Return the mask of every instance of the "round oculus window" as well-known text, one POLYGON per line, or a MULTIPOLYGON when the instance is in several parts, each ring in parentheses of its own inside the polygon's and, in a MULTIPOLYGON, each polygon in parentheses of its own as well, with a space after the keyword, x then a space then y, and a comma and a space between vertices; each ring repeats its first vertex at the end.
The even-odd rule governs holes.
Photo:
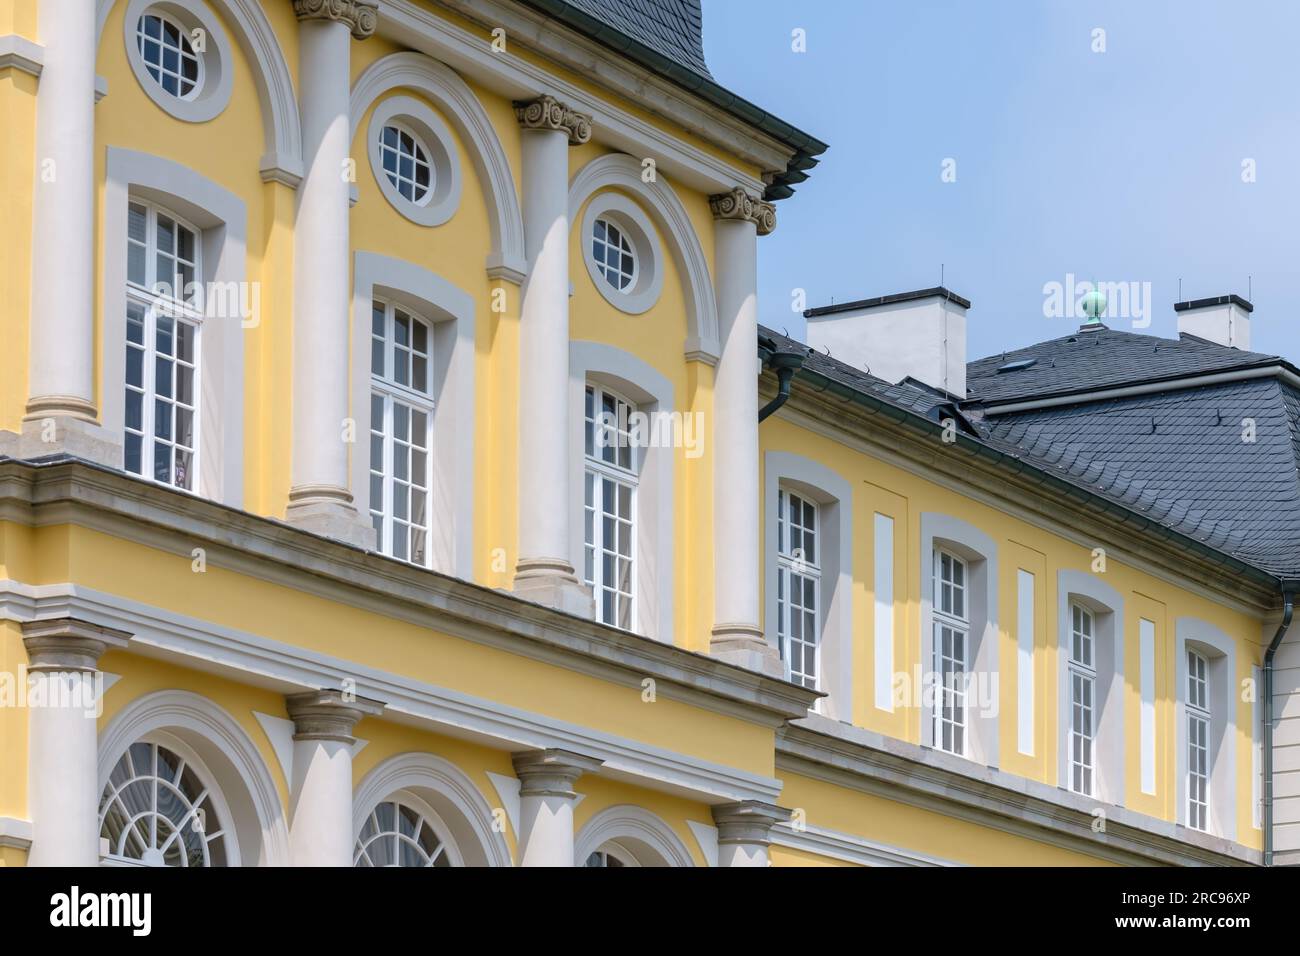
POLYGON ((137 46, 146 71, 164 92, 179 99, 192 99, 201 88, 203 63, 186 31, 170 18, 154 13, 142 15, 137 22, 137 46))
POLYGON ((393 124, 384 125, 380 133, 379 149, 382 168, 390 183, 402 198, 418 206, 423 206, 428 202, 433 191, 434 169, 428 150, 419 137, 401 126, 393 124))
POLYGON ((623 293, 629 292, 636 278, 636 257, 632 244, 622 230, 608 219, 598 218, 593 222, 592 243, 592 254, 596 269, 612 288, 623 293))

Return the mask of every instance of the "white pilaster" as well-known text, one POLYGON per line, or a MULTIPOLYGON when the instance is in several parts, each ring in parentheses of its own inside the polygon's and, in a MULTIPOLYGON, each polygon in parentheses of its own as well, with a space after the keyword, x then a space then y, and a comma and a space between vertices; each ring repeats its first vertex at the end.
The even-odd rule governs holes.
POLYGON ((294 723, 290 816, 290 861, 293 866, 351 867, 354 842, 353 825, 353 779, 352 760, 356 740, 350 733, 362 716, 377 714, 383 709, 378 702, 357 698, 347 699, 339 691, 321 690, 286 697, 288 712, 294 723))
POLYGON ((28 809, 33 833, 28 866, 97 866, 99 845, 98 808, 99 799, 97 721, 101 707, 102 680, 97 671, 99 658, 109 647, 126 647, 130 634, 70 618, 25 623, 22 627, 28 658, 28 809))
POLYGON ((310 530, 364 546, 373 546, 373 528, 356 510, 349 487, 348 452, 344 430, 348 412, 350 268, 349 231, 350 185, 346 172, 350 145, 350 38, 363 39, 373 33, 376 23, 375 4, 369 0, 295 0, 294 7, 299 19, 299 92, 305 172, 299 188, 295 240, 293 379, 293 438, 288 520, 310 530))
POLYGON ((571 867, 575 865, 573 812, 578 800, 574 785, 581 774, 598 770, 603 761, 556 749, 515 753, 513 760, 515 771, 520 780, 519 865, 527 867, 571 867))
POLYGON ((758 419, 757 294, 757 235, 770 233, 776 223, 771 205, 754 199, 739 188, 709 199, 715 219, 715 283, 721 351, 715 375, 713 432, 715 569, 715 614, 710 653, 754 670, 780 675, 784 670, 776 648, 766 641, 760 623, 759 579, 761 559, 758 419))
POLYGON ((590 136, 590 119, 545 96, 514 105, 522 130, 523 215, 529 272, 521 291, 519 402, 519 549, 514 590, 531 600, 589 618, 594 614, 594 603, 570 564, 569 509, 568 377, 569 373, 569 278, 568 145, 585 142, 590 136))
POLYGON ((38 30, 44 55, 36 102, 34 206, 32 228, 32 276, 29 363, 29 395, 23 427, 22 455, 29 457, 65 452, 117 467, 121 466, 121 442, 109 442, 98 427, 94 385, 94 130, 96 19, 83 0, 39 0, 38 30))
POLYGON ((790 819, 792 811, 756 800, 713 806, 712 814, 718 829, 718 866, 730 867, 768 866, 771 829, 776 824, 790 819))

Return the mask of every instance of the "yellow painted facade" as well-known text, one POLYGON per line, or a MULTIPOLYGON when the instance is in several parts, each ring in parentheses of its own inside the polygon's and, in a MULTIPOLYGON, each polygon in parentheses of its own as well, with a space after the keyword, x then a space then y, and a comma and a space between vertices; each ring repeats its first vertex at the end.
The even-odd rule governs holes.
MULTIPOLYGON (((307 659, 353 663, 367 687, 374 675, 491 705, 552 727, 576 727, 662 761, 773 782, 773 801, 848 847, 881 847, 954 865, 1089 865, 1115 862, 1113 847, 1024 825, 1002 826, 968 812, 806 776, 782 766, 783 717, 774 705, 736 705, 744 687, 782 684, 707 660, 714 617, 714 536, 714 452, 708 440, 700 457, 672 449, 672 647, 663 667, 701 677, 665 679, 648 701, 644 677, 630 664, 615 675, 577 666, 578 651, 548 659, 476 632, 462 620, 436 627, 437 608, 417 613, 403 589, 388 607, 376 584, 289 563, 272 575, 266 556, 247 560, 238 534, 208 538, 194 528, 221 527, 220 513, 195 510, 194 523, 163 528, 123 506, 101 523, 85 517, 100 504, 68 505, 69 514, 16 503, 33 477, 18 470, 0 516, 0 579, 13 595, 110 595, 115 607, 150 608, 162 619, 267 641, 307 659), (191 544, 206 551, 200 574, 191 544)), ((1001 773, 1054 788, 1058 784, 1060 639, 1057 631, 1058 571, 1093 574, 1096 546, 1033 520, 1014 505, 883 459, 829 421, 815 430, 779 413, 760 428, 760 453, 785 452, 816 461, 852 487, 852 700, 839 703, 855 728, 916 745, 922 742, 922 708, 913 700, 886 711, 875 707, 873 515, 894 518, 894 659, 900 670, 921 667, 921 514, 956 515, 994 539, 998 557, 1001 773), (1017 751, 1016 571, 1036 577, 1034 754, 1017 751)), ((108 150, 127 148, 194 170, 237 197, 247 210, 246 276, 260 285, 261 322, 243 332, 243 520, 307 552, 311 539, 284 524, 292 481, 294 309, 296 189, 258 174, 266 151, 256 67, 242 43, 232 43, 230 103, 210 122, 185 123, 157 107, 131 70, 123 40, 126 0, 109 8, 95 62, 109 92, 95 108, 95 400, 105 407, 103 262, 121 236, 104 232, 108 150)), ((462 182, 459 204, 447 223, 430 229, 402 217, 385 198, 366 154, 370 115, 388 98, 422 94, 398 87, 354 117, 355 203, 350 214, 350 250, 401 259, 447 280, 474 301, 472 587, 456 596, 491 608, 488 631, 512 605, 519 633, 529 638, 534 606, 508 597, 518 552, 520 285, 485 273, 493 216, 472 150, 443 108, 425 103, 450 129, 462 182)), ((1101 577, 1124 598, 1125 672, 1139 672, 1139 618, 1154 622, 1156 645, 1156 792, 1140 789, 1140 691, 1134 679, 1124 685, 1124 806, 1136 816, 1172 824, 1180 819, 1176 796, 1175 619, 1197 617, 1236 642, 1234 685, 1252 680, 1270 611, 1232 600, 1190 576, 1182 579, 1112 553, 1101 577)), ((31 251, 26 238, 38 198, 37 77, 12 65, 0 71, 0 215, 7 225, 0 271, 0 432, 21 433, 28 395, 31 251)), ((682 354, 688 336, 689 282, 671 255, 661 254, 662 295, 648 312, 630 316, 605 300, 584 265, 583 205, 569 234, 570 336, 631 354, 671 383, 679 410, 715 422, 715 365, 682 354)), ((98 726, 102 734, 128 704, 156 691, 177 690, 200 696, 233 718, 271 774, 287 822, 293 784, 257 713, 288 721, 283 674, 238 672, 197 650, 191 659, 142 635, 131 646, 106 652, 99 669, 119 678, 107 691, 98 726)), ((398 754, 433 753, 458 767, 490 808, 504 801, 490 774, 512 778, 511 746, 424 714, 365 716, 356 726, 355 782, 398 754)), ((627 768, 579 778, 575 831, 609 808, 632 805, 659 819, 700 866, 715 852, 698 834, 732 783, 711 792, 627 768)), ((605 107, 751 179, 765 171, 694 131, 531 48, 522 36, 502 55, 546 72, 605 107)), ((28 714, 20 707, 0 707, 0 818, 28 821, 28 714)), ((1262 846, 1254 815, 1252 704, 1236 694, 1235 851, 1243 861, 1262 846)), ((510 98, 467 74, 525 203, 521 133, 510 98)), ((686 212, 712 277, 719 270, 709 193, 661 173, 686 212)), ((259 3, 295 87, 300 90, 300 27, 289 0, 259 3)), ((853 853, 821 853, 792 837, 774 841, 772 865, 847 865, 853 853)), ((0 617, 0 672, 19 675, 27 663, 20 611, 0 617)), ((380 35, 351 44, 350 76, 411 47, 381 27, 380 35)), ((40 41, 34 1, 0 0, 0 33, 40 41)), ((482 24, 423 0, 416 7, 479 40, 485 57, 492 38, 482 24)), ((567 152, 570 176, 617 148, 599 135, 567 152)), ((392 559, 369 556, 365 570, 379 582, 391 564, 405 589, 416 571, 392 559)), ((242 34, 223 2, 204 5, 231 38, 242 34)), ((0 839, 0 865, 22 864, 27 851, 0 839)), ((512 823, 502 829, 511 857, 520 859, 519 835, 512 823)), ((589 641, 591 659, 606 659, 605 637, 589 641)), ((160 499, 184 496, 131 478, 160 499)), ((649 214, 643 194, 622 192, 649 214)))

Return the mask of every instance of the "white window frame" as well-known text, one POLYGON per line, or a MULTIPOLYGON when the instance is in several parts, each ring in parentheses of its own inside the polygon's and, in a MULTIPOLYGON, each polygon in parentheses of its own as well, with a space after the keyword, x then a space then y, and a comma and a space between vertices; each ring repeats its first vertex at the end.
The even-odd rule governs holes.
POLYGON ((634 632, 638 626, 638 501, 640 462, 643 450, 630 441, 625 422, 616 421, 613 435, 614 447, 628 450, 627 464, 606 461, 600 453, 604 450, 596 439, 603 432, 607 448, 612 435, 607 424, 602 425, 603 403, 607 398, 615 403, 615 418, 621 418, 621 410, 626 409, 629 414, 638 409, 636 403, 624 395, 599 382, 588 382, 584 391, 584 476, 583 480, 584 546, 583 581, 593 589, 596 621, 634 632), (619 553, 617 541, 612 547, 605 539, 605 517, 608 513, 621 525, 626 524, 629 536, 626 555, 619 553), (604 557, 607 552, 613 555, 615 561, 628 560, 628 589, 605 580, 604 557), (611 515, 603 491, 612 484, 617 496, 625 488, 628 492, 628 506, 626 515, 621 514, 617 506, 611 515), (613 619, 605 619, 604 604, 605 595, 611 595, 614 601, 613 619), (629 605, 627 621, 619 624, 619 604, 625 598, 629 605))
POLYGON ((820 563, 825 541, 821 530, 822 512, 817 502, 797 489, 780 487, 778 491, 776 520, 777 530, 777 628, 778 644, 785 669, 786 679, 813 689, 820 689, 822 674, 821 654, 822 644, 822 568, 820 563), (800 521, 798 527, 801 544, 811 536, 813 544, 811 557, 806 547, 792 548, 790 505, 795 500, 799 501, 800 521), (803 616, 800 637, 795 639, 793 623, 795 612, 803 616), (813 669, 808 672, 803 651, 807 646, 813 649, 813 669), (806 583, 812 583, 813 605, 810 609, 805 605, 806 583), (795 604, 793 583, 797 579, 800 583, 800 602, 795 604), (803 520, 810 511, 812 519, 812 527, 803 524, 803 520), (795 667, 795 649, 800 651, 800 663, 795 667), (811 609, 811 623, 806 620, 811 609))
POLYGON ((597 216, 592 222, 592 233, 587 237, 596 270, 615 293, 626 295, 635 288, 639 257, 635 246, 622 227, 609 216, 597 216), (619 254, 619 264, 617 269, 609 264, 608 253, 610 248, 616 248, 619 254), (625 255, 631 260, 631 269, 624 272, 622 259, 625 255), (604 255, 603 261, 595 254, 597 245, 603 247, 604 255), (611 230, 617 238, 617 243, 611 240, 611 230))
POLYGON ((1181 617, 1175 620, 1175 740, 1175 780, 1178 821, 1185 826, 1231 841, 1237 840, 1240 772, 1238 764, 1238 721, 1249 719, 1238 711, 1244 707, 1240 698, 1237 642, 1218 628, 1197 618, 1181 617), (1206 789, 1204 826, 1191 812, 1193 800, 1190 791, 1193 743, 1190 732, 1193 720, 1203 721, 1205 729, 1206 789), (1204 706, 1192 698, 1189 663, 1192 653, 1205 663, 1204 706))
POLYGON ((970 729, 967 676, 970 672, 971 630, 971 570, 966 559, 943 547, 933 548, 932 591, 932 630, 934 701, 931 711, 933 725, 932 737, 934 748, 962 757, 968 754, 970 729), (956 650, 948 654, 944 639, 945 631, 952 636, 950 645, 955 647, 959 636, 961 644, 960 657, 956 650), (951 572, 947 577, 943 571, 946 558, 951 572), (949 709, 952 717, 944 716, 949 709))
MULTIPOLYGON (((129 393, 141 393, 140 452, 140 472, 130 472, 149 481, 196 494, 200 484, 202 441, 202 378, 204 313, 185 297, 185 288, 175 289, 178 276, 162 277, 157 275, 159 217, 164 216, 193 235, 192 282, 201 282, 203 274, 203 231, 163 205, 133 197, 128 201, 128 224, 133 206, 145 211, 145 242, 140 244, 126 235, 118 239, 127 246, 126 307, 128 314, 134 307, 142 310, 143 341, 137 349, 130 342, 130 318, 124 317, 127 334, 120 345, 125 355, 138 350, 141 354, 141 383, 136 386, 124 381, 124 409, 129 407, 129 393), (157 393, 156 372, 159 359, 170 360, 172 373, 171 397, 161 399, 177 410, 187 408, 178 400, 177 369, 184 363, 192 367, 191 404, 188 408, 192 423, 189 469, 185 486, 176 482, 175 449, 182 448, 175 429, 175 412, 169 438, 162 441, 172 450, 167 482, 156 477, 155 447, 159 440, 155 434, 157 393), (161 355, 157 348, 157 327, 160 316, 172 320, 172 355, 161 355), (192 362, 182 363, 179 354, 177 328, 183 323, 193 329, 192 362), (143 284, 130 281, 130 247, 143 245, 145 272, 143 284)), ((124 419, 124 468, 127 443, 132 432, 124 419)), ((179 260, 179 248, 171 258, 179 260)))
POLYGON ((1000 585, 997 542, 988 534, 965 520, 940 512, 920 512, 921 544, 916 555, 917 580, 923 582, 920 615, 920 655, 913 665, 922 675, 917 712, 918 734, 923 745, 942 751, 942 739, 935 739, 938 673, 935 668, 941 648, 941 632, 936 628, 935 551, 945 551, 961 559, 966 564, 966 597, 967 637, 965 648, 966 729, 961 757, 989 767, 999 767, 1000 741, 999 664, 1001 636, 998 627, 1000 585))
POLYGON ((1070 722, 1067 733, 1069 777, 1069 790, 1085 796, 1096 796, 1096 780, 1097 662, 1096 621, 1092 610, 1073 600, 1070 604, 1071 628, 1067 668, 1070 691, 1070 722))
POLYGON ((398 118, 392 118, 380 127, 379 153, 381 158, 380 171, 403 199, 414 206, 421 207, 428 205, 434 195, 438 174, 438 170, 431 151, 420 134, 407 123, 398 118), (401 136, 411 139, 412 151, 409 156, 414 171, 423 166, 428 169, 428 179, 422 188, 417 178, 403 176, 400 166, 401 159, 408 157, 401 148, 401 136), (388 170, 382 159, 387 152, 397 156, 399 166, 396 172, 388 170), (397 148, 385 143, 385 134, 390 129, 394 130, 399 136, 397 148), (413 196, 407 197, 401 193, 402 182, 410 182, 413 196), (395 175, 398 181, 394 182, 395 175))
POLYGON ((385 199, 399 214, 417 225, 435 227, 447 222, 455 213, 459 206, 462 184, 456 141, 447 125, 423 100, 407 95, 391 95, 375 103, 366 131, 368 142, 366 146, 374 179, 385 199), (382 132, 387 125, 397 127, 412 136, 424 150, 431 169, 430 189, 420 201, 412 201, 400 193, 383 167, 381 142, 382 132))
POLYGON ((383 312, 384 337, 377 337, 372 329, 370 342, 372 359, 370 382, 372 406, 368 439, 371 449, 369 470, 372 489, 379 481, 382 500, 376 503, 373 490, 369 497, 369 513, 377 536, 376 547, 382 554, 422 567, 431 567, 433 520, 434 463, 433 430, 434 411, 433 384, 435 354, 433 324, 406 306, 377 295, 372 300, 372 324, 378 312, 383 312), (416 447, 414 417, 417 413, 424 416, 423 452, 426 458, 423 487, 415 486, 410 468, 405 479, 398 479, 394 466, 397 445, 409 445, 414 456, 416 447), (414 334, 417 324, 423 327, 428 350, 424 353, 426 391, 415 389, 409 374, 407 384, 398 383, 395 372, 399 348, 404 351, 413 369, 417 354, 414 347, 414 334), (408 507, 406 519, 397 518, 394 507, 394 487, 400 483, 424 493, 423 523, 417 524, 408 507), (424 550, 418 561, 411 551, 409 539, 405 557, 394 553, 394 535, 399 524, 405 529, 418 529, 423 532, 424 550), (407 409, 409 442, 399 442, 394 433, 395 407, 398 403, 407 409), (395 334, 398 312, 410 320, 411 336, 406 349, 398 345, 395 334), (374 372, 373 351, 376 341, 382 345, 384 367, 382 374, 374 372), (382 460, 377 469, 374 459, 375 438, 381 442, 382 460), (376 423, 373 408, 374 398, 382 403, 382 421, 376 423))

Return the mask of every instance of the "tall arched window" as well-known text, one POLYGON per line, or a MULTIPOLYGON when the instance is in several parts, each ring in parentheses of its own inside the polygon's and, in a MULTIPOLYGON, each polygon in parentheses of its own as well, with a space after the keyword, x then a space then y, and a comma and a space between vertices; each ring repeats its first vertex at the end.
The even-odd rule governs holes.
POLYGON ((200 272, 199 230, 156 205, 133 200, 128 205, 124 456, 126 470, 178 488, 195 491, 198 466, 200 339, 203 316, 202 292, 197 282, 200 272))
POLYGON ((377 299, 372 303, 370 455, 370 512, 380 552, 425 567, 429 566, 432 423, 433 419, 432 336, 428 323, 400 306, 377 299))
POLYGON ((967 673, 969 669, 970 617, 968 591, 968 569, 965 560, 946 550, 934 550, 933 638, 935 699, 932 713, 934 725, 933 738, 936 748, 961 756, 966 754, 967 710, 967 673))
POLYGON ((819 511, 817 505, 806 497, 790 490, 782 489, 778 491, 777 536, 777 630, 781 652, 785 661, 787 677, 792 681, 814 689, 819 687, 820 663, 821 581, 819 511))
POLYGON ((597 619, 604 623, 627 630, 636 629, 636 579, 634 566, 636 551, 636 496, 638 481, 638 450, 631 434, 629 417, 635 410, 634 404, 618 394, 598 385, 587 384, 585 397, 584 550, 584 581, 593 588, 597 619))
POLYGON ((1082 795, 1094 796, 1095 761, 1094 757, 1097 668, 1094 650, 1094 617, 1089 609, 1077 603, 1071 603, 1071 630, 1069 663, 1070 707, 1069 753, 1070 789, 1082 795))
POLYGON ((122 865, 212 867, 238 864, 236 844, 229 827, 230 814, 212 776, 195 755, 178 742, 146 740, 133 743, 114 766, 100 800, 100 843, 105 849, 104 863, 122 865))
POLYGON ((400 793, 376 805, 362 826, 354 848, 354 865, 358 867, 460 867, 463 863, 441 820, 432 809, 414 796, 400 793))
POLYGON ((1209 831, 1209 814, 1211 697, 1209 689, 1209 663, 1204 655, 1194 650, 1187 649, 1187 692, 1185 705, 1187 724, 1187 778, 1186 783, 1187 825, 1193 829, 1209 831))

